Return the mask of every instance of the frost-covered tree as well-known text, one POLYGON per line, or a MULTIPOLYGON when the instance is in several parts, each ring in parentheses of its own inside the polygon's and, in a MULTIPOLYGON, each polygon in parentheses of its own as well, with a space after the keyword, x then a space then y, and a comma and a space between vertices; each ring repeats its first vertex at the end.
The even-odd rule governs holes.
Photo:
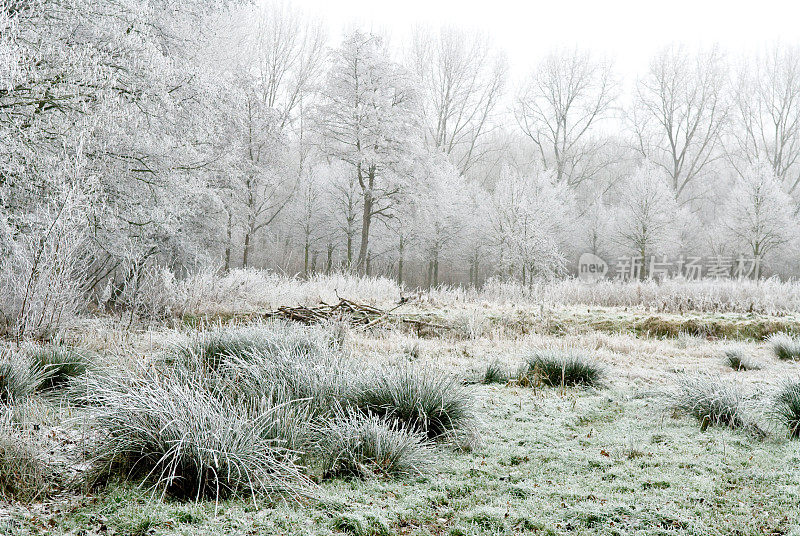
POLYGON ((614 234, 614 241, 622 248, 641 262, 640 277, 646 277, 648 268, 647 263, 649 257, 655 255, 666 255, 676 252, 680 244, 680 226, 677 220, 678 206, 668 182, 668 178, 663 171, 651 164, 645 164, 637 169, 624 183, 618 204, 614 207, 616 224, 614 234))
POLYGON ((745 168, 732 187, 721 211, 721 218, 724 234, 729 244, 738 250, 752 256, 755 262, 753 277, 757 279, 760 274, 760 269, 765 259, 787 247, 796 236, 798 221, 794 213, 790 196, 784 191, 780 180, 775 174, 770 162, 758 162, 745 168))
POLYGON ((720 135, 727 119, 728 105, 725 93, 727 72, 721 51, 716 48, 692 55, 680 46, 664 49, 652 60, 647 74, 637 81, 630 118, 634 133, 636 147, 643 157, 663 170, 669 178, 674 197, 682 204, 690 201, 697 192, 692 189, 712 164, 722 156, 719 145, 720 135))
POLYGON ((415 217, 413 224, 413 232, 414 240, 420 249, 427 266, 427 282, 435 287, 439 284, 440 263, 464 244, 462 234, 468 224, 469 198, 465 181, 456 168, 447 161, 435 159, 425 166, 424 177, 417 186, 414 192, 415 217))
POLYGON ((371 225, 376 218, 389 218, 397 198, 402 191, 405 174, 419 139, 419 115, 414 91, 407 73, 401 66, 392 61, 380 36, 355 31, 332 53, 328 76, 322 92, 323 102, 316 108, 315 123, 322 138, 322 150, 327 155, 345 162, 351 167, 361 191, 361 207, 360 240, 357 267, 365 271, 368 256, 371 225))
MULTIPOLYGON (((69 218, 88 233, 79 264, 89 292, 97 296, 107 286, 111 306, 121 297, 134 295, 145 272, 154 264, 179 268, 191 266, 199 251, 204 251, 209 222, 201 216, 207 207, 205 166, 211 159, 204 121, 207 88, 197 50, 206 37, 204 23, 222 2, 127 0, 113 3, 84 0, 61 2, 37 0, 2 5, 2 66, 0 73, 0 187, 5 193, 2 200, 15 241, 44 242, 50 228, 59 228, 65 213, 81 215, 69 218), (76 199, 92 200, 75 204, 76 199)), ((52 254, 64 254, 67 250, 57 247, 52 254)), ((64 227, 65 236, 76 233, 64 227)))
POLYGON ((569 241, 574 220, 574 199, 566 183, 559 181, 553 172, 520 173, 508 167, 504 170, 492 195, 490 213, 492 234, 500 266, 510 274, 516 269, 524 282, 528 277, 541 276, 549 277, 564 272, 566 265, 566 254, 565 243, 569 241))
POLYGON ((730 131, 732 142, 729 152, 735 164, 739 168, 743 159, 745 167, 767 161, 777 176, 784 182, 790 193, 795 191, 800 183, 800 47, 775 44, 740 67, 734 102, 734 123, 730 131))
POLYGON ((599 157, 604 142, 593 135, 598 124, 609 116, 618 91, 610 63, 596 60, 589 53, 577 51, 555 52, 546 57, 531 74, 517 97, 515 115, 522 130, 533 142, 545 169, 553 170, 557 181, 564 181, 573 186, 593 177, 609 162, 599 157))
POLYGON ((508 69, 504 56, 493 47, 486 36, 447 27, 436 32, 426 29, 417 29, 413 36, 408 58, 409 64, 420 85, 420 98, 424 112, 426 141, 429 146, 448 155, 453 163, 462 173, 466 173, 478 162, 484 159, 490 146, 485 143, 487 135, 496 127, 495 117, 505 84, 508 69))

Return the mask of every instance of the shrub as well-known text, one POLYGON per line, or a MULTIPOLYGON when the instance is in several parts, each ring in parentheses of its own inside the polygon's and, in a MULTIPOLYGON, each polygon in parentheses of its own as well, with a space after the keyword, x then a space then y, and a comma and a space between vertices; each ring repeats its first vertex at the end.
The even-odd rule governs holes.
POLYGON ((365 415, 352 412, 342 412, 323 429, 319 449, 323 477, 343 476, 367 477, 373 475, 410 475, 422 473, 430 462, 431 450, 425 443, 426 436, 408 430, 400 426, 397 421, 393 421, 373 415, 365 415))
POLYGON ((776 357, 781 360, 795 360, 800 359, 800 341, 797 340, 785 333, 777 333, 769 337, 768 342, 769 342, 776 357))
POLYGON ((762 367, 758 363, 754 362, 748 357, 743 349, 739 348, 730 348, 725 351, 725 364, 731 368, 738 371, 758 370, 762 367))
POLYGON ((47 490, 46 467, 32 442, 26 439, 19 430, 13 430, 10 422, 6 421, 0 424, 0 496, 6 499, 21 501, 30 501, 42 496, 47 490))
POLYGON ((788 438, 795 439, 800 438, 800 379, 785 380, 774 396, 772 413, 778 422, 787 429, 788 438))
POLYGON ((723 426, 736 429, 745 428, 756 436, 764 436, 764 432, 759 429, 757 425, 749 420, 746 415, 745 398, 739 386, 710 374, 681 375, 677 378, 672 390, 669 394, 671 408, 690 415, 696 418, 704 429, 709 426, 723 426))
POLYGON ((408 430, 424 434, 429 439, 441 438, 447 435, 467 431, 472 425, 474 420, 472 392, 455 378, 427 368, 402 366, 394 368, 385 368, 367 375, 361 382, 352 402, 355 406, 364 413, 395 421, 408 430))
POLYGON ((539 383, 549 386, 598 386, 603 376, 603 371, 597 364, 576 353, 551 350, 536 350, 528 357, 518 373, 518 382, 522 385, 531 385, 539 383))
POLYGON ((85 373, 91 361, 89 355, 72 347, 52 344, 41 346, 29 346, 26 353, 29 357, 32 369, 39 372, 42 377, 42 381, 38 389, 46 391, 59 388, 65 386, 71 378, 77 377, 85 373))
POLYGON ((484 384, 505 383, 509 380, 509 375, 507 371, 499 360, 495 360, 488 364, 485 372, 481 381, 484 384))
POLYGON ((257 400, 243 400, 223 396, 213 391, 202 377, 186 369, 174 368, 165 371, 147 367, 126 376, 120 374, 88 375, 86 400, 94 426, 100 433, 94 449, 92 478, 97 479, 117 475, 148 480, 168 492, 182 498, 225 497, 244 494, 259 495, 274 493, 296 495, 303 492, 307 481, 296 464, 298 454, 287 447, 286 424, 296 427, 303 425, 303 413, 291 414, 291 403, 278 392, 266 392, 257 400))

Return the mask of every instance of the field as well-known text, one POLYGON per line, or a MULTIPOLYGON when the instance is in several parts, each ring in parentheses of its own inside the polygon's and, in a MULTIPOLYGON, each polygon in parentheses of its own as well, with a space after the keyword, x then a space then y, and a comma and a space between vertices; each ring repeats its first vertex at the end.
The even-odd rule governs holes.
MULTIPOLYGON (((8 534, 338 534, 369 535, 412 534, 459 535, 510 534, 800 534, 800 442, 791 438, 791 422, 776 416, 777 393, 800 375, 791 336, 799 331, 793 288, 765 286, 744 299, 731 288, 639 288, 639 303, 617 303, 587 290, 503 289, 481 293, 444 289, 411 295, 401 307, 395 304, 403 291, 385 280, 269 281, 238 273, 243 298, 237 298, 227 281, 197 283, 193 294, 177 288, 169 317, 130 329, 128 316, 97 315, 77 320, 61 341, 91 357, 86 369, 63 382, 12 396, 7 379, 0 464, 0 529, 8 534), (243 385, 282 387, 247 400, 275 418, 254 442, 273 454, 266 462, 256 451, 243 456, 248 419, 240 430, 195 411, 199 399, 173 399, 162 422, 148 413, 149 439, 121 455, 129 464, 109 469, 107 447, 121 453, 127 423, 114 421, 113 411, 135 416, 130 401, 121 403, 113 396, 139 396, 153 386, 201 391, 222 378, 215 363, 211 371, 181 361, 181 350, 221 336, 233 341, 265 337, 277 342, 277 350, 258 346, 239 350, 235 379, 213 394, 223 416, 241 417, 235 397, 253 396, 243 385), (376 427, 350 409, 367 407, 353 389, 376 395, 397 377, 454 405, 441 412, 450 419, 464 402, 465 418, 449 420, 444 433, 428 421, 401 420, 402 409, 384 412, 376 427), (395 320, 367 328, 349 325, 346 318, 309 328, 263 320, 263 313, 279 306, 334 302, 336 294, 393 312, 395 320), (227 476, 194 476, 184 467, 159 465, 143 448, 185 423, 187 432, 175 441, 186 458, 205 441, 237 446, 204 464, 228 469, 227 476), (573 387, 565 365, 550 382, 545 365, 524 366, 534 356, 573 356, 599 375, 573 387), (333 460, 317 455, 348 429, 341 423, 367 423, 360 448, 339 445, 333 460), (369 464, 365 438, 376 429, 383 431, 369 464), (244 468, 247 478, 268 478, 267 487, 231 476, 231 468, 244 468), (325 407, 330 400, 348 400, 343 417, 325 407), (284 385, 300 379, 289 398, 304 406, 284 403, 284 385), (414 429, 412 433, 387 422, 394 419, 414 429), (222 435, 232 430, 237 439, 224 443, 222 435), (343 465, 344 452, 360 462, 343 465), (288 443, 260 442, 267 435, 288 443), (184 480, 168 480, 183 471, 184 480), (260 362, 259 352, 273 356, 260 362)), ((7 344, 5 360, 34 354, 39 346, 7 344)), ((437 412, 436 403, 424 406, 427 417, 437 412)))

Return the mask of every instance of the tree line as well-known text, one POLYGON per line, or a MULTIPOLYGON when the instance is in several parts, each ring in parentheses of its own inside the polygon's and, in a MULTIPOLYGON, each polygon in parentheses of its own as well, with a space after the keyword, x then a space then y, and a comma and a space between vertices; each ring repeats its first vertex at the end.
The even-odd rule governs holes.
MULTIPOLYGON (((627 91, 611 60, 579 49, 551 50, 525 73, 512 73, 503 54, 487 35, 450 28, 417 27, 402 43, 362 30, 328 37, 320 21, 283 1, 254 5, 226 0, 2 0, 0 10, 0 273, 19 313, 41 285, 92 294, 113 308, 152 271, 166 269, 178 276, 209 262, 224 270, 250 266, 306 275, 344 270, 392 277, 411 285, 473 284, 498 276, 525 281, 574 273, 580 253, 591 252, 610 261, 618 257, 742 255, 760 261, 756 276, 796 274, 800 138, 800 47, 771 43, 751 57, 734 57, 717 47, 695 51, 676 44, 659 51, 627 91)), ((35 315, 58 314, 45 307, 35 315)))

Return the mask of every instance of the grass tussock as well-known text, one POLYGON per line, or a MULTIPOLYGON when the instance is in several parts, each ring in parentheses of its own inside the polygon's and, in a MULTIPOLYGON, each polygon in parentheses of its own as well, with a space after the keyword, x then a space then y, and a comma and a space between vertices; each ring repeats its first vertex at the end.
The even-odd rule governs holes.
POLYGON ((37 392, 45 382, 47 378, 44 370, 35 366, 29 356, 22 352, 8 349, 0 352, 0 401, 7 403, 12 403, 24 400, 37 392))
POLYGON ((785 333, 778 333, 769 337, 768 341, 776 357, 781 360, 796 360, 800 359, 800 340, 796 339, 785 333))
POLYGON ((84 392, 75 401, 89 409, 93 426, 99 433, 94 454, 93 480, 102 481, 114 476, 148 481, 173 495, 184 498, 276 495, 301 495, 309 484, 307 467, 321 467, 324 476, 418 473, 431 455, 429 440, 466 438, 473 429, 472 393, 454 378, 429 369, 398 367, 364 370, 363 364, 351 360, 321 333, 299 327, 261 326, 244 330, 221 331, 177 349, 175 355, 128 371, 89 373, 80 384, 84 392))
POLYGON ((554 350, 537 350, 527 357, 517 374, 517 382, 522 386, 536 385, 573 387, 574 386, 599 386, 603 377, 603 369, 595 362, 577 353, 554 350))
POLYGON ((192 499, 208 497, 223 498, 235 495, 263 496, 276 494, 301 495, 307 483, 296 462, 298 454, 287 447, 286 422, 293 422, 293 429, 302 421, 303 412, 291 414, 291 402, 279 392, 264 392, 259 399, 240 399, 224 396, 201 377, 185 369, 160 370, 142 367, 132 378, 116 374, 96 375, 87 378, 86 402, 92 409, 92 423, 101 434, 95 446, 93 479, 104 479, 117 475, 125 478, 144 479, 178 497, 192 499))
POLYGON ((356 408, 364 413, 393 421, 410 431, 422 434, 429 439, 440 439, 471 428, 474 422, 473 393, 454 377, 429 368, 402 366, 384 368, 367 375, 363 380, 352 401, 356 408))
POLYGON ((481 379, 481 383, 486 385, 499 383, 503 384, 509 382, 509 373, 499 360, 494 360, 488 364, 486 369, 481 379))
POLYGON ((43 379, 38 389, 44 391, 51 391, 66 386, 71 379, 76 378, 86 373, 92 362, 92 358, 88 353, 73 347, 53 344, 29 346, 26 350, 32 369, 40 372, 43 379))
POLYGON ((746 399, 739 385, 735 383, 710 374, 700 374, 698 375, 681 375, 677 378, 669 395, 669 405, 672 410, 693 416, 701 425, 702 431, 711 426, 719 426, 737 429, 744 429, 757 437, 762 437, 766 434, 747 416, 746 399))
POLYGON ((760 370, 761 369, 761 365, 751 359, 746 353, 744 349, 736 347, 725 350, 724 364, 734 370, 737 371, 760 370))
POLYGON ((0 425, 0 496, 8 500, 27 502, 40 498, 46 493, 48 488, 47 467, 33 442, 27 439, 20 430, 14 429, 11 423, 7 421, 0 425))
POLYGON ((413 475, 423 473, 432 461, 432 450, 424 435, 410 431, 400 426, 398 422, 373 415, 366 415, 350 411, 341 413, 324 428, 319 446, 323 477, 356 476, 354 477, 413 475))
POLYGON ((56 345, 35 346, 31 345, 19 350, 9 349, 0 352, 0 401, 10 403, 21 401, 38 393, 51 392, 66 386, 70 380, 85 373, 90 362, 89 356, 71 347, 56 345))
POLYGON ((772 414, 775 419, 780 425, 786 429, 787 435, 790 439, 796 439, 800 438, 800 379, 795 378, 790 380, 785 380, 779 387, 773 399, 772 414))
POLYGON ((292 356, 303 358, 326 352, 339 344, 335 336, 320 328, 292 326, 278 322, 270 322, 251 326, 203 331, 174 348, 169 358, 202 364, 207 368, 213 370, 231 359, 243 359, 249 356, 272 357, 292 356))

